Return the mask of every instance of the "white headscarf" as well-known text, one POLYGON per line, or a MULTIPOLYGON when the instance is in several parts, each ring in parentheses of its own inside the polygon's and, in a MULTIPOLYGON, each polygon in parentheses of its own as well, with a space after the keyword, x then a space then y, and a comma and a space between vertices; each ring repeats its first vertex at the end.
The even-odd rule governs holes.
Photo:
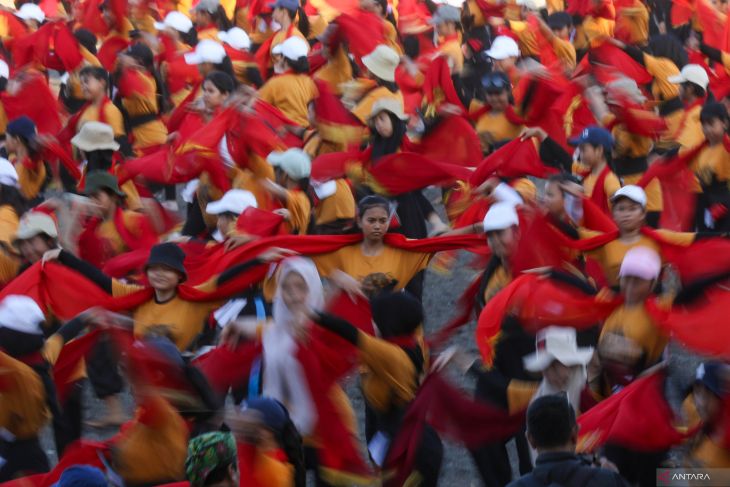
POLYGON ((297 344, 294 333, 299 317, 292 313, 284 302, 281 292, 281 284, 288 275, 293 272, 299 274, 304 280, 309 291, 306 304, 313 309, 321 309, 324 304, 324 296, 322 284, 317 269, 310 259, 299 257, 293 257, 283 261, 280 265, 276 291, 273 300, 272 312, 273 324, 265 329, 262 340, 263 344, 264 369, 263 378, 263 395, 280 401, 287 406, 291 419, 301 434, 306 436, 312 433, 317 419, 315 406, 302 368, 296 357, 297 344))

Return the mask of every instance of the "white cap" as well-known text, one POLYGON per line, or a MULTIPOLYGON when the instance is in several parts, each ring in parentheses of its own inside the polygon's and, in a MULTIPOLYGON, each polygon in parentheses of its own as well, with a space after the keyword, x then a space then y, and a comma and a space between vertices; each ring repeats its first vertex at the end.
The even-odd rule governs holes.
POLYGON ((203 39, 195 46, 195 51, 184 55, 185 60, 187 64, 194 65, 205 63, 219 64, 224 60, 227 55, 225 50, 221 44, 209 39, 203 39))
POLYGON ((679 84, 689 82, 697 85, 706 90, 709 83, 709 76, 702 66, 695 64, 686 64, 681 70, 680 74, 676 76, 672 76, 667 78, 670 83, 679 84))
POLYGON ((17 172, 13 165, 9 160, 4 158, 0 158, 0 184, 10 186, 18 187, 18 180, 19 180, 17 172))
POLYGON ((23 295, 8 295, 0 303, 0 328, 6 328, 20 332, 29 334, 42 335, 41 323, 45 320, 45 316, 42 310, 36 302, 30 297, 23 295))
POLYGON ((516 0, 516 4, 525 7, 529 10, 536 11, 546 8, 546 0, 516 0))
POLYGON ((305 152, 297 148, 292 148, 282 152, 273 152, 268 155, 267 160, 273 167, 278 167, 286 173, 292 180, 298 180, 309 177, 311 173, 311 159, 305 152))
POLYGON ((331 180, 324 182, 310 181, 310 185, 311 185, 317 197, 321 200, 325 199, 335 194, 337 188, 337 184, 335 180, 331 180))
POLYGON ((400 57, 397 52, 388 46, 384 45, 378 45, 372 52, 362 58, 362 62, 365 67, 376 76, 381 79, 392 82, 395 81, 395 72, 400 62, 400 57))
POLYGON ((245 211, 249 207, 257 208, 257 202, 255 196, 249 191, 238 189, 233 189, 226 192, 220 200, 214 201, 207 204, 206 209, 206 213, 213 215, 218 215, 224 213, 232 213, 239 215, 245 211))
POLYGON ((646 206, 647 200, 645 191, 641 187, 634 185, 627 185, 622 187, 613 194, 610 201, 614 202, 618 199, 623 197, 641 205, 644 209, 646 206))
POLYGON ((486 51, 486 55, 496 60, 501 60, 513 57, 520 57, 520 52, 519 47, 516 41, 510 37, 501 35, 496 37, 492 43, 490 49, 486 51))
POLYGON ((34 20, 41 24, 45 19, 45 14, 41 8, 37 5, 32 3, 24 3, 16 13, 14 14, 18 17, 23 20, 34 20))
POLYGON ((41 234, 44 234, 52 238, 57 238, 58 234, 55 222, 51 216, 40 211, 27 211, 20 219, 17 231, 14 237, 14 242, 29 239, 41 234))
POLYGON ((514 205, 510 203, 501 202, 497 202, 491 205, 483 221, 484 232, 497 231, 506 229, 519 224, 519 218, 514 205))
POLYGON ((593 348, 589 347, 583 348, 577 348, 576 330, 573 328, 552 326, 538 331, 536 338, 536 349, 535 353, 525 356, 523 360, 526 370, 533 372, 539 372, 543 371, 555 360, 568 367, 579 365, 585 366, 590 361, 593 354, 593 348))
POLYGON ((187 16, 180 12, 176 11, 172 11, 165 16, 163 22, 155 22, 154 25, 155 29, 159 30, 163 30, 167 28, 180 32, 185 33, 189 32, 193 27, 193 23, 187 16))
POLYGON ((251 46, 251 41, 247 33, 242 29, 238 27, 234 27, 226 32, 218 32, 218 38, 223 42, 238 50, 248 50, 251 46))
POLYGON ((9 67, 7 63, 3 60, 0 60, 0 78, 4 78, 9 79, 9 67))
POLYGON ((306 41, 299 37, 290 37, 281 43, 275 46, 272 50, 272 54, 281 54, 286 58, 292 60, 297 60, 302 57, 306 57, 309 51, 309 45, 306 41))

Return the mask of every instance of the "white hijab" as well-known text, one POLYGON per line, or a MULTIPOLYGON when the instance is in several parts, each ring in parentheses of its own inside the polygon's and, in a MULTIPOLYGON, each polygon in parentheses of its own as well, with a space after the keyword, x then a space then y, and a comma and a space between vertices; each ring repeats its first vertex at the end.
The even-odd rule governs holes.
POLYGON ((293 257, 282 261, 277 279, 277 287, 273 300, 272 312, 273 324, 265 329, 262 339, 264 363, 263 384, 263 395, 280 401, 287 406, 293 422, 301 434, 306 436, 312 433, 317 419, 315 406, 302 368, 296 357, 297 344, 294 333, 299 317, 292 313, 284 302, 281 292, 281 284, 288 275, 293 272, 298 274, 304 279, 309 291, 306 304, 313 309, 321 309, 324 304, 324 296, 322 284, 316 268, 310 259, 299 257, 293 257))

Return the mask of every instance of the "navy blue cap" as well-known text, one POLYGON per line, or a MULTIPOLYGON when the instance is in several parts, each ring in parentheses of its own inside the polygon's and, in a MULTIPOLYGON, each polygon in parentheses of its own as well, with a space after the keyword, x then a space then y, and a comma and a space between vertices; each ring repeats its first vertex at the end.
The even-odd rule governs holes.
POLYGON ((27 116, 24 115, 15 119, 14 119, 7 124, 6 133, 16 137, 20 136, 27 140, 33 138, 36 134, 36 127, 33 121, 27 116))
POLYGON ((55 485, 59 487, 108 487, 107 480, 103 472, 98 468, 87 465, 74 465, 63 471, 58 481, 55 485))
POLYGON ((727 391, 723 384, 724 380, 722 376, 722 371, 726 366, 723 362, 715 361, 710 361, 702 363, 698 366, 696 374, 696 383, 702 384, 714 394, 720 397, 725 396, 727 391))
POLYGON ((277 0, 273 3, 270 3, 268 6, 273 9, 276 8, 283 8, 290 11, 297 11, 300 5, 298 0, 277 0))
POLYGON ((255 410, 261 413, 263 422, 268 428, 279 433, 284 428, 289 418, 288 412, 284 406, 278 401, 274 399, 266 397, 257 397, 259 398, 249 399, 246 403, 245 410, 255 410))
POLYGON ((586 143, 603 146, 606 150, 610 151, 613 147, 615 142, 613 137, 609 131, 604 128, 596 126, 591 126, 584 129, 580 136, 569 139, 569 144, 576 146, 586 143))

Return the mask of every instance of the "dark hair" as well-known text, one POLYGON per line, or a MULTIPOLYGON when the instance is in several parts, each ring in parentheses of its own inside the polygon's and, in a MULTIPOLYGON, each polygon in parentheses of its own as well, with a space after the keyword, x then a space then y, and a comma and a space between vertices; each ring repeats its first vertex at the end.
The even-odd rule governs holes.
POLYGON ((162 78, 155 65, 154 60, 154 55, 152 51, 147 45, 140 43, 135 43, 126 50, 125 54, 135 59, 138 63, 144 67, 153 78, 155 82, 155 90, 157 98, 158 108, 158 113, 163 113, 169 111, 172 107, 167 90, 167 86, 162 80, 162 78))
POLYGON ((718 119, 726 124, 730 123, 730 119, 726 108, 724 104, 717 102, 710 102, 704 105, 700 113, 700 119, 701 123, 708 123, 713 120, 718 119))
POLYGON ((548 179, 548 183, 556 183, 560 184, 563 183, 572 182, 577 184, 581 184, 580 180, 574 175, 566 172, 562 172, 557 174, 551 175, 548 179))
POLYGON ((410 58, 415 60, 419 56, 420 52, 420 42, 418 37, 414 35, 405 35, 402 40, 404 54, 410 58))
POLYGON ((357 210, 357 217, 362 218, 367 211, 373 208, 382 208, 388 213, 390 213, 390 204, 388 200, 381 196, 377 195, 371 195, 363 197, 358 203, 357 210))
POLYGON ((192 47, 196 46, 198 42, 197 31, 195 28, 191 27, 187 32, 182 32, 178 31, 181 40, 186 44, 192 47))
POLYGON ((226 479, 229 475, 229 468, 233 465, 234 470, 238 471, 238 466, 237 462, 233 461, 219 464, 210 472, 206 476, 203 485, 205 486, 212 485, 220 483, 226 479))
POLYGON ((707 94, 705 89, 698 85, 694 83, 690 82, 685 82, 681 84, 691 90, 691 91, 695 97, 700 98, 704 98, 707 94))
POLYGON ((407 130, 405 122, 397 117, 391 112, 386 112, 390 118, 393 128, 393 132, 391 136, 387 138, 382 137, 376 130, 372 130, 371 144, 372 146, 371 161, 376 162, 382 157, 397 152, 401 146, 407 130))
POLYGON ((25 212, 27 208, 27 202, 20 192, 18 188, 8 185, 0 184, 0 204, 11 206, 19 218, 25 212))
POLYGON ((89 76, 101 81, 105 82, 108 88, 110 85, 109 74, 103 67, 97 66, 86 66, 79 71, 79 76, 82 77, 89 76))
POLYGON ((218 5, 217 10, 213 13, 208 12, 212 19, 215 24, 220 31, 229 31, 232 27, 232 23, 228 18, 225 10, 222 5, 218 5))
POLYGON ((106 171, 110 170, 113 164, 113 157, 114 151, 110 150, 96 150, 94 151, 85 152, 87 164, 87 172, 98 170, 106 171))
POLYGON ((74 31, 74 36, 77 40, 81 46, 82 46, 92 54, 97 55, 97 47, 96 49, 97 40, 96 36, 90 31, 84 28, 80 28, 74 31))
POLYGON ((531 436, 536 448, 552 448, 559 447, 568 443, 576 428, 576 421, 575 412, 564 394, 541 396, 532 402, 527 411, 527 432, 531 436))
POLYGON ((286 455, 289 462, 294 468, 294 487, 306 487, 306 468, 304 458, 304 454, 301 436, 290 418, 287 418, 286 424, 278 431, 274 432, 277 440, 280 446, 286 455))
POLYGON ((215 70, 209 73, 206 77, 204 81, 208 81, 212 83, 220 92, 225 93, 232 93, 235 89, 235 83, 233 78, 227 73, 220 71, 215 70))
POLYGON ((373 76, 375 80, 377 85, 380 86, 387 88, 390 92, 394 93, 398 93, 399 89, 398 84, 394 81, 387 81, 382 79, 375 76, 373 76))
POLYGON ((283 58, 287 64, 295 73, 302 74, 308 74, 310 67, 308 59, 305 55, 295 60, 287 58, 283 58))
POLYGON ((306 39, 309 36, 311 29, 309 20, 302 6, 300 6, 295 10, 285 9, 289 15, 289 17, 292 22, 296 19, 297 15, 299 15, 299 19, 297 25, 298 29, 306 39))

